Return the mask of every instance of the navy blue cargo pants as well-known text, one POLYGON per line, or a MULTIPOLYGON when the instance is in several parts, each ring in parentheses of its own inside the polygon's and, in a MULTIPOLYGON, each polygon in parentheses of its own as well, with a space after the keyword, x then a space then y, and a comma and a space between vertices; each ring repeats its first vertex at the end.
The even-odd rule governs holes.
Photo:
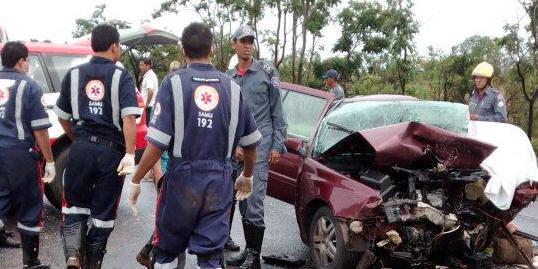
POLYGON ((77 139, 71 148, 66 170, 63 176, 64 186, 64 199, 62 209, 64 216, 64 225, 69 225, 80 222, 86 225, 89 217, 91 225, 86 238, 86 242, 90 244, 99 243, 106 245, 107 240, 114 227, 115 220, 124 180, 124 177, 118 176, 117 168, 124 154, 121 150, 116 150, 107 145, 94 143, 90 142, 86 139, 77 139))
POLYGON ((41 180, 41 169, 39 160, 39 156, 34 150, 28 149, 1 149, 0 158, 0 229, 4 228, 4 223, 11 208, 17 209, 18 215, 18 221, 17 226, 20 233, 30 236, 35 236, 41 231, 43 224, 43 184, 41 180))
POLYGON ((229 216, 232 201, 233 183, 231 179, 232 167, 230 161, 215 161, 211 160, 195 161, 186 161, 180 158, 172 158, 158 198, 156 216, 156 229, 153 244, 156 248, 154 250, 155 269, 166 268, 174 268, 177 264, 176 257, 188 248, 190 253, 198 256, 198 267, 203 268, 221 268, 222 252, 228 238, 229 216))

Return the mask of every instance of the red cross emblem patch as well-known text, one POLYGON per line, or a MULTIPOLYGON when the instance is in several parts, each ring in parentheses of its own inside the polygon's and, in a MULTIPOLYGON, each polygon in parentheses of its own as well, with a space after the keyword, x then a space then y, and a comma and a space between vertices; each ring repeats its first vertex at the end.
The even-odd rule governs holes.
POLYGON ((105 93, 105 89, 103 83, 99 80, 90 80, 86 85, 85 90, 86 94, 90 100, 95 101, 101 101, 104 97, 105 93))
POLYGON ((6 104, 8 102, 10 93, 8 89, 6 88, 0 88, 0 106, 2 106, 6 104))
POLYGON ((211 111, 218 105, 219 101, 219 96, 218 91, 214 88, 210 86, 206 85, 201 85, 196 88, 194 94, 194 100, 198 108, 206 112, 211 111))

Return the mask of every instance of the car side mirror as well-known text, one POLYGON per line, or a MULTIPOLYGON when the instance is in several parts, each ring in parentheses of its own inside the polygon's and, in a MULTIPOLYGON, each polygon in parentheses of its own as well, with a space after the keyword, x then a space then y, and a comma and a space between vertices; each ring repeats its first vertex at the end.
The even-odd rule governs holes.
POLYGON ((285 145, 288 152, 289 153, 298 155, 303 156, 305 155, 304 143, 301 139, 290 137, 289 136, 285 142, 285 145))

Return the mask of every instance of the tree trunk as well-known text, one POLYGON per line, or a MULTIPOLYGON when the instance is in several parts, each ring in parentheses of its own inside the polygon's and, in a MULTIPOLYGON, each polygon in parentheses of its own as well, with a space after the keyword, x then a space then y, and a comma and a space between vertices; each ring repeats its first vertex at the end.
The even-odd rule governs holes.
POLYGON ((307 69, 307 73, 306 82, 310 81, 310 78, 312 67, 313 58, 316 44, 316 36, 314 33, 312 36, 312 45, 311 47, 309 61, 307 69))
POLYGON ((287 41, 287 34, 286 30, 287 24, 287 11, 284 11, 284 15, 283 32, 283 42, 281 56, 276 65, 275 66, 276 69, 279 69, 280 66, 283 60, 284 60, 286 47, 287 41))
POLYGON ((256 43, 256 59, 260 59, 261 52, 260 48, 259 37, 257 29, 257 18, 255 15, 253 21, 254 31, 256 32, 257 38, 255 39, 256 43))
POLYGON ((298 15, 296 11, 293 12, 292 27, 292 56, 291 54, 292 60, 291 66, 292 78, 292 82, 295 83, 297 82, 295 64, 296 66, 296 60, 297 46, 296 48, 297 42, 297 27, 298 15))
MULTIPOLYGON (((280 38, 281 22, 282 12, 281 5, 280 1, 277 1, 276 7, 277 7, 278 24, 277 26, 276 37, 276 41, 274 45, 274 50, 273 65, 278 69, 277 65, 278 61, 279 49, 280 38)), ((285 33, 285 28, 284 31, 285 33)))
POLYGON ((310 1, 304 1, 306 2, 304 6, 303 13, 302 35, 302 45, 301 52, 298 65, 297 76, 297 83, 301 84, 302 83, 303 73, 303 67, 305 55, 307 38, 307 26, 309 22, 310 5, 310 1))
POLYGON ((536 89, 531 100, 530 100, 528 108, 528 113, 527 132, 529 139, 532 140, 533 135, 533 131, 534 111, 534 104, 538 96, 538 89, 536 89))

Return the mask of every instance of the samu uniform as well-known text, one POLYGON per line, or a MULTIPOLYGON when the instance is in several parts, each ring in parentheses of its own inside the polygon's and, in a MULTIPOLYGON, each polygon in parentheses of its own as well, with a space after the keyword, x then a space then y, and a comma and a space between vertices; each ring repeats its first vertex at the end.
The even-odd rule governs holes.
POLYGON ((223 262, 222 251, 228 237, 228 214, 231 206, 233 187, 231 176, 232 168, 230 158, 237 144, 247 148, 256 147, 261 138, 254 120, 242 98, 239 86, 224 74, 216 70, 212 65, 202 64, 193 64, 170 75, 164 81, 158 93, 155 111, 147 136, 148 142, 170 153, 171 158, 157 202, 155 239, 153 243, 155 247, 155 269, 164 268, 174 268, 177 264, 175 257, 189 247, 189 252, 198 256, 198 264, 200 268, 220 268, 223 262))
POLYGON ((480 121, 507 122, 507 114, 506 103, 502 94, 495 88, 489 86, 484 90, 484 95, 480 98, 476 90, 474 90, 472 95, 469 101, 469 108, 470 114, 478 115, 480 121))
POLYGON ((139 116, 134 80, 130 74, 124 69, 115 65, 113 61, 100 57, 93 57, 89 62, 75 67, 68 72, 62 82, 61 93, 54 110, 60 118, 71 121, 76 138, 71 148, 66 170, 63 176, 64 186, 64 198, 62 209, 64 216, 61 234, 64 241, 64 249, 67 257, 76 256, 82 258, 80 250, 83 245, 87 227, 87 221, 90 217, 91 227, 87 233, 86 243, 87 247, 87 256, 94 255, 99 263, 104 256, 107 240, 113 228, 122 189, 124 177, 119 177, 116 170, 125 152, 124 139, 122 131, 122 118, 129 115, 139 116))
POLYGON ((41 89, 32 79, 12 68, 3 68, 0 72, 0 196, 0 229, 3 230, 7 215, 12 206, 18 210, 18 221, 17 226, 24 244, 26 238, 30 237, 38 244, 38 235, 43 225, 43 185, 41 179, 40 157, 35 150, 36 146, 33 131, 52 127, 42 101, 43 94, 41 89))

